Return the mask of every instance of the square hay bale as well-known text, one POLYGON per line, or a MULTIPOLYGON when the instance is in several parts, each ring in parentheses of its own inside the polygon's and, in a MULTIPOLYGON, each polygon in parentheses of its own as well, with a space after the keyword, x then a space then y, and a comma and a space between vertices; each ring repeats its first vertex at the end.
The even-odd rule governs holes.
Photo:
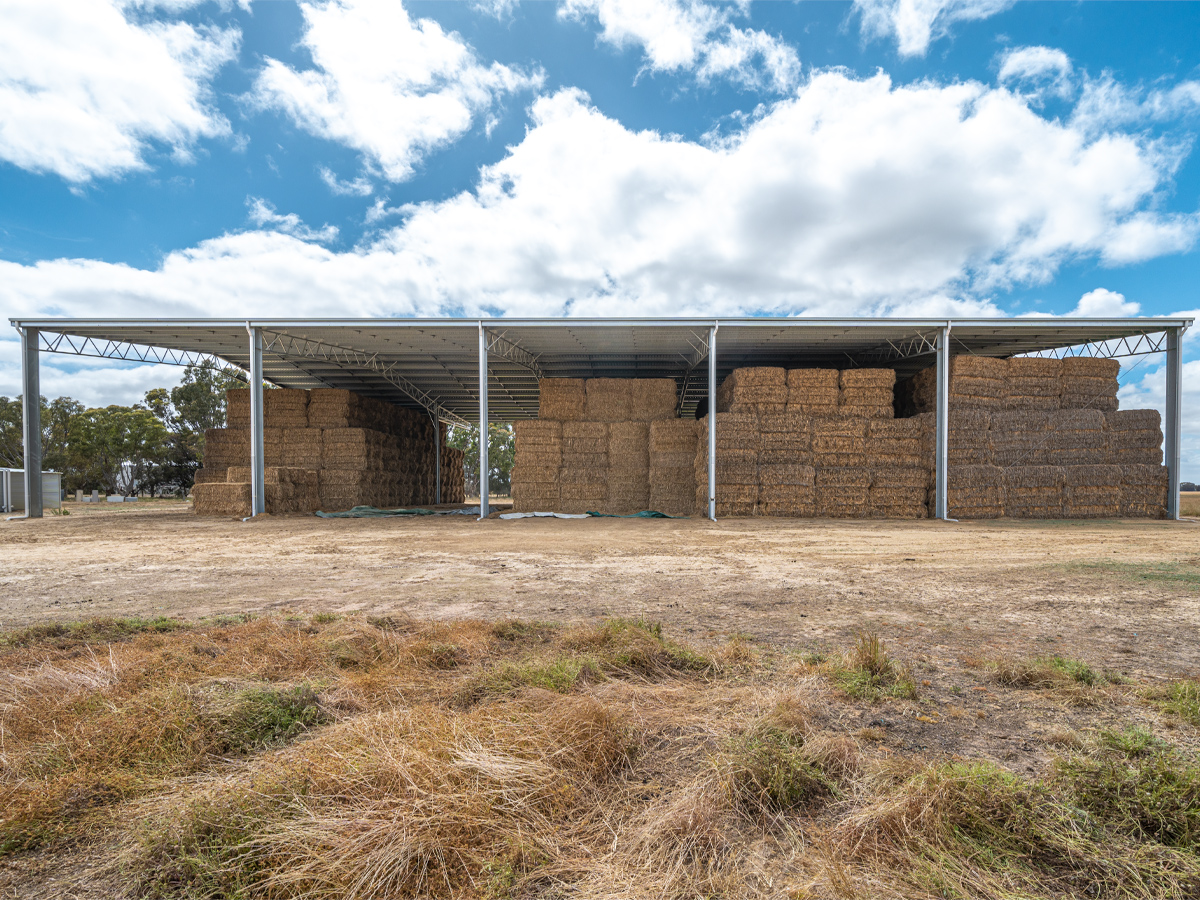
POLYGON ((511 481, 514 487, 519 484, 524 486, 537 484, 558 485, 560 468, 556 466, 541 466, 514 464, 511 474, 511 481))
POLYGON ((606 442, 608 437, 608 424, 598 421, 563 421, 562 426, 562 436, 564 441, 573 439, 606 442))
POLYGON ((769 446, 759 451, 759 464, 782 464, 806 466, 814 465, 814 453, 809 449, 794 449, 769 446))
POLYGON ((520 466, 551 467, 556 468, 562 465, 563 455, 561 445, 555 446, 528 447, 518 443, 514 455, 514 466, 520 466))
POLYGON ((696 479, 696 471, 694 466, 690 464, 686 466, 652 466, 649 473, 649 480, 652 487, 656 485, 660 486, 665 490, 673 490, 677 487, 681 492, 686 485, 689 493, 694 490, 696 479))
POLYGON ((867 464, 867 435, 868 421, 865 417, 840 416, 827 418, 813 418, 812 433, 813 462, 818 469, 825 467, 861 467, 867 464))
POLYGON ((611 467, 644 470, 649 468, 650 443, 648 422, 633 421, 612 423, 609 427, 607 450, 611 467))
POLYGON ((360 406, 360 398, 356 394, 344 389, 322 388, 310 390, 307 409, 308 428, 345 428, 352 427, 360 406))
POLYGON ((250 405, 250 388, 228 389, 226 395, 226 427, 249 429, 251 420, 250 405))
POLYGON ((524 447, 554 447, 560 449, 563 436, 562 422, 557 421, 534 419, 513 422, 514 442, 518 450, 524 447))
POLYGON ((673 378, 657 378, 653 379, 633 379, 630 395, 630 418, 636 421, 650 422, 655 421, 666 421, 675 419, 678 400, 677 384, 673 378))
POLYGON ((689 451, 694 453, 697 439, 697 421, 690 419, 666 419, 651 421, 649 433, 650 447, 652 453, 662 451, 689 451))
POLYGON ((835 369, 794 369, 787 372, 788 400, 788 410, 812 415, 836 415, 840 392, 840 372, 835 369))
POLYGON ((1114 381, 1118 378, 1120 370, 1120 364, 1118 360, 1106 358, 1074 356, 1061 359, 1061 376, 1066 377, 1094 377, 1108 379, 1114 381))
POLYGON ((697 452, 707 454, 709 422, 715 418, 716 442, 718 450, 731 449, 757 451, 762 443, 756 415, 743 412, 729 412, 708 416, 697 422, 697 452))
POLYGON ((1004 509, 1007 516, 1015 518, 1062 518, 1064 509, 1064 495, 1065 473, 1061 466, 1014 466, 1004 469, 1004 509))
POLYGON ((585 381, 585 405, 584 418, 591 421, 609 423, 631 420, 631 379, 605 378, 592 378, 585 381))
MULTIPOLYGON (((947 496, 949 515, 954 518, 967 519, 981 519, 998 518, 1004 515, 1004 469, 989 465, 960 465, 949 467, 947 475, 947 496)), ((929 504, 933 508, 933 499, 931 490, 929 504)))
POLYGON ((1060 408, 1061 381, 1061 360, 1046 358, 1016 358, 1008 360, 1008 370, 1007 379, 1008 387, 1007 408, 1014 410, 1048 410, 1060 408))
POLYGON ((923 484, 919 487, 891 487, 871 485, 867 515, 873 518, 888 518, 915 519, 928 517, 928 507, 927 502, 928 488, 923 484))
POLYGON ((1127 518, 1165 518, 1169 485, 1168 472, 1165 466, 1129 464, 1120 466, 1121 472, 1121 489, 1119 505, 1119 516, 1127 518))
POLYGON ((841 370, 839 377, 839 410, 842 415, 853 415, 873 419, 893 418, 894 414, 894 401, 895 373, 893 369, 875 369, 864 368, 841 370))
POLYGON ((1021 465, 1053 465, 1051 419, 1051 413, 1047 411, 1031 410, 1010 410, 992 414, 989 435, 994 464, 1003 467, 1021 465))
POLYGON ((815 486, 811 483, 805 484, 760 485, 757 506, 757 515, 777 517, 809 518, 815 514, 815 486))
POLYGON ((1064 515, 1069 518, 1111 518, 1119 515, 1120 509, 1122 474, 1121 467, 1116 465, 1064 466, 1064 515))
POLYGON ((685 467, 691 470, 695 464, 696 449, 689 450, 665 451, 651 451, 649 458, 651 470, 658 468, 667 469, 685 467))
POLYGON ((844 467, 825 467, 816 469, 814 498, 815 514, 819 517, 842 518, 864 518, 868 513, 871 475, 869 469, 844 467))
POLYGON ((1062 365, 1060 380, 1061 388, 1061 406, 1065 409, 1090 409, 1108 411, 1115 411, 1118 407, 1116 396, 1118 391, 1119 362, 1115 360, 1089 357, 1069 357, 1061 361, 1062 365))
POLYGON ((193 514, 201 516, 227 516, 243 518, 252 515, 251 485, 247 483, 227 483, 210 482, 195 485, 192 492, 193 502, 193 514))
POLYGON ((772 463, 759 466, 758 477, 758 482, 761 487, 813 487, 815 480, 815 470, 812 466, 806 465, 772 463))
POLYGON ((264 420, 267 424, 278 427, 303 428, 307 427, 307 408, 309 401, 309 394, 307 390, 297 389, 273 389, 263 391, 264 405, 264 420))
POLYGON ((673 516, 689 516, 694 513, 695 501, 694 479, 690 486, 679 485, 651 483, 648 501, 648 508, 673 516))
POLYGON ((1092 409, 1071 409, 1049 413, 1049 437, 1047 443, 1050 461, 1054 465, 1073 465, 1102 464, 1108 461, 1108 435, 1105 429, 1105 418, 1102 412, 1092 409))
POLYGON ((927 490, 930 479, 930 470, 924 467, 883 467, 877 466, 870 469, 870 481, 872 489, 896 489, 919 488, 923 490, 927 490))
POLYGON ((890 391, 896 383, 896 377, 894 369, 880 368, 855 368, 842 370, 839 375, 839 389, 844 390, 855 390, 884 389, 890 391))
POLYGON ((539 419, 566 422, 584 419, 586 401, 586 391, 584 379, 551 378, 539 380, 539 419))
POLYGON ((788 401, 788 390, 785 370, 777 367, 747 367, 733 370, 720 385, 717 392, 717 412, 752 412, 761 404, 784 408, 788 401))
POLYGON ((574 466, 565 464, 559 470, 558 478, 560 485, 572 484, 577 485, 583 484, 599 486, 600 494, 604 493, 603 487, 606 481, 607 465, 582 465, 574 466))
POLYGON ((1111 463, 1124 465, 1141 464, 1157 466, 1163 462, 1163 435, 1160 416, 1157 410, 1126 410, 1105 413, 1105 426, 1108 437, 1108 456, 1111 463))

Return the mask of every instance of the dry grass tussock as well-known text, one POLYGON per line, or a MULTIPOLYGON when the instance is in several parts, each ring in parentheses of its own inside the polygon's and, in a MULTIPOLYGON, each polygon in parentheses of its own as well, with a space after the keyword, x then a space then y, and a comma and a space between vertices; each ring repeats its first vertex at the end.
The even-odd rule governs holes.
MULTIPOLYGON (((1087 731, 1053 742, 1055 762, 1038 778, 1019 776, 990 763, 900 754, 861 727, 870 717, 907 715, 922 703, 908 670, 870 633, 840 653, 796 668, 788 655, 739 636, 708 652, 675 644, 653 622, 617 620, 579 627, 514 621, 431 623, 327 616, 197 623, 99 621, 0 636, 0 859, 15 872, 24 860, 95 848, 115 861, 106 872, 117 892, 166 900, 322 898, 915 897, 1189 897, 1200 891, 1200 759, 1145 729, 1087 731)), ((1187 715, 1188 688, 1159 688, 1167 717, 1187 715)), ((1145 688, 1129 691, 1143 711, 1159 701, 1145 688)))

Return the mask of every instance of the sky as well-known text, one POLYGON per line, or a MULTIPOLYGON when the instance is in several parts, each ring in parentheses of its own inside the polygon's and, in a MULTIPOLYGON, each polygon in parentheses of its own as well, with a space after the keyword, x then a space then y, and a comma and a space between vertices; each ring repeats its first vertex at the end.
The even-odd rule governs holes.
MULTIPOLYGON (((7 317, 760 315, 863 316, 1195 315, 1200 306, 1200 4, 1179 2, 1011 2, 1007 0, 881 0, 717 3, 704 0, 480 0, 456 3, 349 0, 0 0, 0 309, 7 317)), ((135 402, 150 388, 177 382, 178 369, 42 354, 42 389, 93 405, 135 402)), ((1200 480, 1200 338, 1185 339, 1183 479, 1200 480)), ((1161 355, 1123 361, 1121 408, 1161 407, 1165 388, 1161 355)), ((18 343, 13 331, 0 336, 0 395, 20 393, 18 343)))

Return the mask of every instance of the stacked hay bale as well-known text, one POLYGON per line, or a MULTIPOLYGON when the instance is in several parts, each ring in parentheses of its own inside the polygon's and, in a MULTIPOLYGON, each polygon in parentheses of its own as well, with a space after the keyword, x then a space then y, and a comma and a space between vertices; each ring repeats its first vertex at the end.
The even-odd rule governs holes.
POLYGON ((651 379, 632 379, 630 391, 630 417, 632 421, 644 422, 665 421, 675 419, 677 415, 678 391, 675 380, 671 378, 655 378, 651 379))
POLYGON ((990 431, 987 436, 990 441, 992 458, 996 466, 1005 467, 1052 464, 1052 413, 1045 410, 1014 410, 994 413, 991 417, 990 431))
POLYGON ((1120 512, 1122 473, 1120 465, 1069 465, 1064 467, 1063 515, 1068 518, 1109 518, 1118 516, 1120 512))
POLYGON ((917 418, 901 419, 876 419, 868 421, 866 452, 871 465, 868 513, 871 517, 894 518, 925 518, 928 514, 927 498, 931 467, 926 448, 929 442, 927 421, 917 418))
POLYGON ((759 455, 759 489, 757 505, 758 514, 766 516, 799 517, 811 517, 815 510, 815 470, 813 466, 812 435, 812 418, 799 412, 788 411, 783 413, 759 412, 758 419, 760 444, 759 455))
POLYGON ((708 416, 697 424, 697 447, 695 457, 695 473, 696 491, 695 508, 697 515, 708 515, 708 470, 709 428, 715 418, 716 424, 716 491, 718 516, 752 516, 756 513, 759 490, 759 463, 760 435, 756 414, 747 412, 726 412, 708 416))
MULTIPOLYGON (((950 408, 965 409, 1000 410, 1008 406, 1007 360, 961 354, 951 358, 948 401, 950 408)), ((910 396, 914 409, 919 413, 936 411, 937 391, 936 366, 920 371, 912 380, 910 396)))
POLYGON ((567 421, 562 423, 562 463, 559 474, 560 512, 575 513, 604 510, 607 500, 608 438, 608 423, 593 421, 567 421))
POLYGON ((1115 465, 1145 465, 1158 466, 1163 462, 1161 418, 1157 410, 1134 410, 1105 412, 1105 428, 1108 439, 1108 457, 1115 465))
MULTIPOLYGON (((318 508, 317 472, 291 467, 264 467, 264 490, 265 512, 274 515, 311 513, 318 508)), ((251 469, 247 466, 230 466, 225 483, 214 482, 198 484, 193 490, 194 509, 197 515, 248 517, 252 512, 251 490, 251 469)))
POLYGON ((586 402, 585 379, 556 378, 554 379, 540 379, 539 384, 539 420, 560 422, 583 420, 586 402))
POLYGON ((1120 467, 1121 471, 1120 494, 1118 512, 1121 517, 1156 518, 1165 518, 1169 484, 1166 466, 1156 465, 1128 464, 1120 467))
MULTIPOLYGON (((951 518, 972 519, 987 519, 998 518, 1004 515, 1004 469, 989 465, 959 465, 949 467, 947 474, 947 495, 948 513, 951 518)), ((934 497, 931 489, 929 500, 930 510, 934 505, 934 497)))
POLYGON ((1024 411, 1045 410, 1056 410, 1060 408, 1061 382, 1061 361, 1053 358, 1017 358, 1007 360, 1006 371, 1007 392, 1006 405, 1007 409, 1024 411))
POLYGON ((1107 412, 1117 410, 1118 377, 1120 368, 1118 360, 1089 357, 1069 357, 1061 361, 1060 392, 1061 408, 1066 409, 1093 409, 1107 412))
POLYGON ((775 413, 785 412, 789 397, 786 369, 775 367, 748 367, 734 370, 719 386, 717 394, 717 412, 754 413, 762 412, 775 413))
POLYGON ((674 516, 684 516, 692 514, 696 496, 696 482, 695 461, 697 453, 697 421, 688 419, 662 419, 649 423, 649 508, 674 516))
POLYGON ((465 502, 465 494, 464 451, 458 448, 446 447, 443 442, 441 461, 441 503, 461 504, 465 502))
POLYGON ((839 415, 839 417, 812 419, 815 515, 822 517, 864 517, 869 509, 871 474, 867 445, 868 419, 864 417, 839 415))
POLYGON ((817 467, 815 471, 815 515, 819 517, 836 518, 866 518, 870 508, 871 469, 863 467, 817 467))
POLYGON ((1104 414, 1097 409, 1062 409, 1050 414, 1049 463, 1060 466, 1077 465, 1103 465, 1109 461, 1108 446, 1104 414))
POLYGON ((889 419, 894 417, 894 403, 895 371, 891 369, 862 368, 844 370, 840 373, 838 407, 839 415, 863 417, 869 419, 889 419))
POLYGON ((1003 469, 1003 509, 1006 516, 1017 518, 1062 518, 1064 505, 1065 470, 1060 466, 1042 466, 1019 466, 1003 469))
POLYGON ((603 507, 605 512, 620 515, 635 513, 650 508, 650 421, 616 421, 608 424, 608 461, 606 502, 603 507))
POLYGON ((840 393, 840 372, 836 369, 791 369, 786 373, 788 411, 815 417, 837 416, 840 393))
POLYGON ((631 398, 631 379, 603 378, 594 378, 585 380, 585 405, 583 419, 592 422, 611 423, 631 420, 630 406, 631 398))
MULTIPOLYGON (((556 511, 560 508, 559 475, 563 462, 563 422, 539 419, 520 421, 513 423, 515 448, 514 465, 511 475, 512 498, 515 511, 556 511)), ((542 407, 547 403, 543 394, 542 407)), ((582 409, 582 390, 579 405, 582 409)))

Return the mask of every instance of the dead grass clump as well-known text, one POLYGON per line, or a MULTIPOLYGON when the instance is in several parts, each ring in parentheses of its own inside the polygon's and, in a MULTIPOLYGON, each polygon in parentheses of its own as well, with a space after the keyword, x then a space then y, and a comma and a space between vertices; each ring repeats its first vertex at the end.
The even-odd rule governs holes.
POLYGON ((1200 726, 1200 682, 1192 679, 1182 679, 1167 684, 1153 687, 1147 690, 1144 695, 1152 705, 1162 711, 1173 715, 1194 726, 1200 726))
POLYGON ((870 632, 861 632, 854 647, 850 651, 824 663, 824 668, 851 698, 871 702, 886 698, 905 699, 915 699, 917 695, 916 683, 908 668, 899 664, 891 658, 878 634, 870 632))
POLYGON ((156 617, 148 619, 133 617, 129 618, 99 618, 78 622, 38 624, 13 631, 0 637, 0 648, 29 648, 38 647, 59 650, 67 650, 87 645, 106 644, 129 639, 140 634, 149 633, 165 634, 181 629, 192 628, 194 624, 164 617, 156 617))
POLYGON ((1110 830, 1046 784, 1027 781, 989 764, 932 764, 879 795, 874 801, 849 815, 836 829, 838 848, 844 855, 868 863, 876 875, 892 876, 915 891, 941 896, 1000 898, 1019 896, 1112 896, 1147 898, 1193 895, 1200 887, 1200 859, 1154 842, 1132 840, 1110 830))
POLYGON ((579 629, 564 636, 564 644, 570 650, 594 655, 601 669, 608 675, 661 677, 674 672, 704 672, 714 667, 712 661, 696 651, 665 639, 661 624, 639 619, 612 618, 595 627, 579 629))
POLYGON ((357 898, 389 896, 463 897, 501 888, 516 896, 539 877, 538 869, 569 867, 580 846, 597 848, 612 837, 597 813, 606 786, 628 760, 630 744, 625 727, 601 704, 593 699, 534 692, 457 716, 429 707, 373 713, 333 727, 317 739, 265 758, 200 802, 168 811, 147 829, 132 865, 141 893, 169 897, 211 895, 282 898, 318 895, 357 898))
POLYGON ((987 662, 985 667, 991 680, 1002 686, 1038 689, 1050 691, 1071 703, 1080 706, 1094 706, 1103 701, 1107 695, 1103 690, 1108 685, 1125 681, 1123 677, 1116 673, 1098 670, 1081 661, 1056 655, 1029 658, 1004 658, 987 662))

